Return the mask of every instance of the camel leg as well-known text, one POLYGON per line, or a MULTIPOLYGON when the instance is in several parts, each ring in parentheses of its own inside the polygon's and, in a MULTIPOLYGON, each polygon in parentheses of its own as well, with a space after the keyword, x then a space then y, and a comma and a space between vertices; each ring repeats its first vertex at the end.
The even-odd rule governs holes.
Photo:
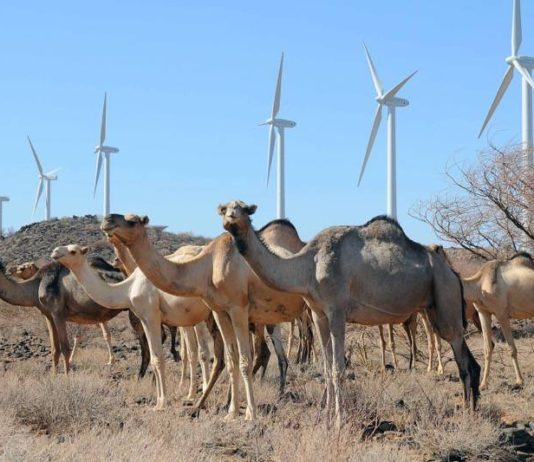
POLYGON ((487 388, 491 362, 493 350, 493 343, 491 338, 492 334, 491 325, 491 314, 485 311, 480 311, 479 314, 483 336, 484 346, 484 368, 483 372, 482 381, 480 387, 483 390, 487 388))
POLYGON ((287 376, 288 360, 285 354, 282 342, 281 330, 279 325, 267 325, 266 328, 276 353, 278 361, 280 377, 279 386, 279 394, 283 395, 285 387, 287 376))
POLYGON ((197 410, 203 407, 204 403, 221 373, 224 368, 224 344, 222 336, 218 329, 213 332, 212 330, 214 359, 209 380, 208 385, 197 402, 195 403, 195 407, 197 410))
POLYGON ((230 404, 228 410, 228 414, 225 418, 225 420, 229 420, 233 419, 239 415, 239 371, 238 366, 239 362, 237 349, 235 341, 235 336, 230 319, 227 313, 223 312, 212 312, 224 342, 226 358, 226 362, 230 378, 230 385, 231 395, 230 404))
POLYGON ((332 372, 332 345, 330 335, 330 328, 328 322, 328 320, 324 314, 318 314, 314 311, 312 311, 312 317, 318 336, 323 357, 324 374, 325 384, 325 405, 327 412, 327 419, 330 419, 330 415, 332 407, 333 395, 332 372))
POLYGON ((73 338, 73 344, 69 360, 69 363, 73 363, 74 358, 76 353, 79 341, 78 335, 74 335, 73 338))
POLYGON ((239 353, 239 368, 243 379, 247 402, 247 407, 245 415, 245 420, 256 420, 256 408, 254 399, 252 377, 252 354, 250 342, 248 320, 248 306, 246 310, 241 307, 235 307, 229 312, 234 330, 239 353))
POLYGON ((378 325, 380 340, 381 350, 382 368, 385 372, 386 368, 386 345, 383 331, 383 327, 382 325, 378 325))
POLYGON ((111 334, 108 328, 106 323, 101 323, 99 324, 103 334, 103 337, 106 343, 108 349, 109 357, 107 364, 108 365, 112 365, 114 361, 114 358, 112 349, 111 338, 111 334))
POLYGON ((438 364, 437 372, 440 376, 444 374, 444 369, 442 361, 441 348, 441 338, 435 333, 432 334, 435 343, 435 347, 438 364))
POLYGON ((145 332, 150 352, 150 365, 152 366, 156 380, 156 390, 157 396, 156 405, 153 410, 161 410, 165 407, 166 401, 165 370, 165 362, 163 356, 163 351, 161 341, 161 321, 158 316, 153 314, 147 319, 141 319, 141 323, 145 332))
POLYGON ((346 317, 345 310, 333 307, 330 313, 329 320, 331 336, 333 357, 332 378, 334 390, 336 424, 339 429, 343 420, 342 411, 343 407, 342 398, 345 367, 345 339, 346 317))
POLYGON ((253 366, 252 373, 253 377, 261 367, 262 370, 261 377, 262 381, 266 372, 270 357, 271 353, 266 343, 264 334, 265 330, 265 326, 262 324, 253 325, 254 332, 253 333, 253 339, 254 361, 253 366))
POLYGON ((208 385, 210 376, 209 365, 210 357, 209 340, 207 339, 211 338, 205 322, 201 322, 194 327, 197 339, 198 350, 199 356, 199 360, 202 373, 202 390, 205 391, 208 385))
POLYGON ((179 362, 181 358, 179 353, 176 348, 177 332, 177 327, 175 326, 168 326, 171 337, 170 346, 170 351, 174 361, 179 362))
POLYGON ((179 388, 182 388, 186 379, 187 373, 187 369, 189 361, 189 356, 187 351, 185 339, 186 335, 183 327, 180 327, 180 350, 182 358, 181 372, 180 375, 179 388))
POLYGON ((290 328, 288 337, 287 348, 286 357, 290 357, 294 339, 294 332, 296 320, 292 320, 290 323, 290 328))
POLYGON ((61 352, 60 353, 60 348, 59 344, 57 331, 53 322, 53 320, 45 316, 45 318, 48 330, 50 342, 50 346, 52 358, 52 371, 54 375, 57 373, 57 368, 61 352))
POLYGON ((416 315, 412 315, 407 321, 403 323, 403 327, 406 333, 410 349, 409 369, 414 369, 415 367, 417 350, 416 343, 417 318, 416 315))
POLYGON ((395 343, 394 336, 394 329, 392 324, 388 324, 388 338, 389 346, 393 359, 393 364, 395 369, 397 370, 398 368, 398 364, 397 360, 395 343))
POLYGON ((129 309, 128 314, 130 324, 139 342, 141 355, 141 361, 140 368, 138 374, 138 379, 143 378, 146 373, 150 359, 149 347, 143 327, 138 317, 129 309))
POLYGON ((428 359, 428 363, 427 372, 431 372, 433 369, 433 362, 435 342, 434 339, 434 333, 428 317, 426 311, 421 313, 421 318, 427 339, 428 359))
POLYGON ((63 357, 64 363, 65 373, 68 374, 70 367, 70 347, 67 330, 66 321, 59 316, 53 316, 53 322, 56 327, 61 354, 63 357))
POLYGON ((515 370, 516 379, 515 384, 521 386, 525 383, 521 373, 517 357, 517 349, 514 341, 509 319, 505 316, 497 317, 500 324, 502 332, 509 347, 513 365, 515 370))
POLYGON ((188 394, 182 403, 188 405, 193 403, 195 399, 197 390, 197 377, 198 355, 198 348, 196 335, 193 327, 184 327, 183 331, 185 338, 185 342, 189 360, 190 384, 188 394))

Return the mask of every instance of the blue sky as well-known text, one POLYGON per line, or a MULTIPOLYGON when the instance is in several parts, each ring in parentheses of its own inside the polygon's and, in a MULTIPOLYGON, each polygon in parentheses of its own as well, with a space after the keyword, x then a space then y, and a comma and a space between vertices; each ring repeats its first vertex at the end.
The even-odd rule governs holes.
MULTIPOLYGON (((0 195, 9 195, 12 201, 4 206, 4 226, 15 228, 43 217, 43 203, 31 217, 38 175, 25 137, 29 133, 46 169, 62 167, 52 192, 52 215, 63 216, 102 212, 102 187, 93 200, 92 191, 103 92, 108 91, 108 143, 122 150, 112 158, 112 210, 119 212, 129 211, 149 215, 153 223, 169 225, 170 229, 214 236, 223 230, 215 206, 236 197, 259 205, 255 223, 259 226, 275 216, 275 183, 266 188, 267 128, 256 125, 269 115, 281 50, 285 51, 285 69, 280 116, 298 122, 286 135, 287 214, 307 240, 325 227, 338 224, 359 224, 385 211, 386 159, 384 122, 381 129, 361 187, 355 187, 375 111, 374 91, 361 44, 366 41, 384 86, 388 89, 414 70, 420 71, 398 95, 409 99, 411 106, 398 110, 397 125, 399 220, 411 237, 424 243, 437 241, 430 228, 407 215, 414 202, 444 191, 443 169, 450 160, 471 161, 489 140, 476 136, 505 70, 504 58, 510 54, 511 0, 451 0, 444 2, 409 0, 270 2, 232 1, 125 1, 53 2, 4 2, 1 7, 2 83, 0 90, 0 154, 2 161, 0 195)), ((497 145, 520 141, 520 80, 516 77, 488 128, 488 135, 497 145)), ((534 32, 525 26, 534 19, 533 2, 522 2, 523 32, 522 54, 534 54, 534 32)))

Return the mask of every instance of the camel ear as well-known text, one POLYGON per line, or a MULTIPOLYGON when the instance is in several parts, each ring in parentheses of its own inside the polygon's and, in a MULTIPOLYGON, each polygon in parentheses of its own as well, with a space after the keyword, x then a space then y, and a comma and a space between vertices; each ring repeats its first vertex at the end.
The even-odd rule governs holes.
POLYGON ((149 217, 145 215, 146 216, 141 217, 141 222, 143 225, 147 225, 149 222, 149 217))
POLYGON ((225 205, 220 204, 218 207, 218 214, 222 216, 224 216, 226 214, 227 208, 225 205))
POLYGON ((82 247, 81 252, 82 255, 88 254, 86 253, 89 251, 89 247, 82 247))
POLYGON ((249 215, 250 215, 254 214, 257 209, 257 205, 253 204, 248 206, 247 206, 244 211, 249 215))

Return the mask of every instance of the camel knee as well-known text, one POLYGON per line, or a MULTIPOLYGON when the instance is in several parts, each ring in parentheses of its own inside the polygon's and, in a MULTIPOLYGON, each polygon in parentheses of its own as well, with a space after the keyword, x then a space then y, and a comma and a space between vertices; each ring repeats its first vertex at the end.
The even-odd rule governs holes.
POLYGON ((244 355, 240 355, 239 363, 239 367, 240 371, 243 376, 247 376, 249 373, 251 369, 251 362, 248 357, 244 355))
POLYGON ((163 361, 160 357, 155 355, 151 355, 150 360, 150 365, 155 369, 161 369, 163 366, 163 361))

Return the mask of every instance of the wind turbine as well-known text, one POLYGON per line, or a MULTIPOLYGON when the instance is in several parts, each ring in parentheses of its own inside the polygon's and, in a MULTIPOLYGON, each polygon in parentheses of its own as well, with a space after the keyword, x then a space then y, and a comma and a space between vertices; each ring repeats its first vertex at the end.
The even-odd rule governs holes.
POLYGON ((5 196, 0 196, 0 239, 3 235, 3 220, 2 222, 3 214, 3 202, 7 202, 10 200, 9 197, 5 196))
POLYGON ((533 142, 532 111, 532 88, 534 88, 534 81, 531 75, 534 64, 534 58, 525 56, 518 56, 519 49, 522 41, 522 34, 520 4, 520 0, 513 0, 513 12, 511 42, 511 55, 505 59, 508 66, 500 86, 488 112, 478 136, 480 137, 496 109, 509 86, 514 74, 514 68, 522 76, 522 137, 523 149, 527 150, 526 155, 526 167, 532 166, 532 153, 530 152, 533 142))
POLYGON ((382 110, 383 106, 387 106, 388 110, 387 123, 387 215, 393 218, 397 219, 396 188, 396 129, 395 116, 397 107, 404 107, 409 105, 409 101, 395 96, 404 85, 415 75, 416 71, 411 74, 386 93, 384 91, 373 62, 365 44, 364 48, 372 79, 377 93, 376 100, 378 104, 366 152, 358 181, 358 186, 360 185, 365 169, 368 160, 382 119, 382 110))
POLYGON ((274 98, 273 106, 271 116, 264 122, 259 125, 269 125, 268 163, 267 184, 268 186, 273 155, 275 146, 276 138, 278 139, 277 178, 277 218, 285 218, 285 143, 285 128, 292 128, 296 126, 296 122, 277 117, 280 106, 284 54, 282 53, 280 63, 274 98))
POLYGON ((102 165, 102 161, 104 161, 104 216, 110 214, 110 154, 119 152, 119 148, 104 145, 106 134, 106 116, 107 94, 105 93, 101 123, 100 136, 99 144, 96 146, 95 151, 97 158, 96 173, 94 187, 94 195, 95 197, 100 173, 102 165))
POLYGON ((56 169, 45 174, 35 149, 28 135, 28 141, 30 145, 32 152, 34 158, 38 169, 39 180, 36 197, 33 210, 34 214, 43 190, 43 186, 45 186, 45 220, 50 220, 51 198, 51 181, 54 181, 58 179, 57 175, 55 173, 60 169, 56 169))

